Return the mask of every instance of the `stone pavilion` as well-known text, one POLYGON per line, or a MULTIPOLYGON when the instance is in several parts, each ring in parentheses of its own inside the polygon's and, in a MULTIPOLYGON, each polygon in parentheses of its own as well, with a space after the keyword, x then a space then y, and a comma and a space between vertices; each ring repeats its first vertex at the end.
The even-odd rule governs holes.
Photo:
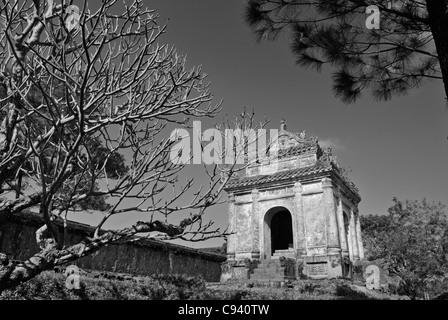
POLYGON ((305 131, 298 133, 288 132, 283 120, 278 135, 278 158, 271 160, 267 158, 247 167, 244 175, 231 180, 226 187, 228 198, 229 226, 233 233, 227 237, 227 261, 223 269, 222 281, 230 279, 292 279, 301 277, 322 278, 351 277, 351 265, 364 256, 359 217, 358 205, 361 199, 355 185, 347 179, 329 148, 325 150, 320 146, 316 137, 307 137, 305 131))

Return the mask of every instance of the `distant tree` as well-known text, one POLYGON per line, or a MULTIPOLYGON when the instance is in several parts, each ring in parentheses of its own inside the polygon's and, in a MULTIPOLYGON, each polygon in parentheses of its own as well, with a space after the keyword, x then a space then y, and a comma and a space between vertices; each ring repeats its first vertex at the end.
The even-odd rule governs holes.
MULTIPOLYGON (((35 234, 41 251, 23 262, 17 262, 0 252, 0 291, 30 279, 44 270, 84 257, 111 243, 131 240, 138 234, 165 239, 180 239, 195 241, 222 236, 225 232, 203 217, 209 208, 220 201, 221 191, 235 172, 245 168, 234 164, 204 166, 205 185, 200 185, 192 177, 182 183, 178 177, 187 164, 172 161, 171 153, 177 141, 170 133, 171 128, 188 126, 192 119, 215 116, 220 111, 220 104, 214 105, 206 78, 199 67, 187 68, 185 57, 176 53, 175 49, 158 43, 167 27, 158 25, 156 11, 144 8, 143 0, 134 0, 124 5, 115 0, 84 1, 81 8, 71 7, 72 1, 35 0, 31 1, 1 1, 0 9, 0 222, 25 208, 36 207, 44 225, 35 234), (69 212, 94 208, 104 211, 102 219, 91 236, 76 244, 66 244, 55 226, 55 219, 66 219, 69 212), (146 219, 119 230, 103 231, 103 225, 113 217, 134 212, 146 214, 146 219)), ((244 130, 252 126, 253 116, 244 112, 236 123, 236 129, 244 130)))
POLYGON ((381 258, 383 258, 388 248, 388 241, 385 240, 390 238, 391 228, 391 221, 389 215, 361 215, 360 219, 362 231, 362 238, 365 251, 366 258, 370 260, 375 260, 381 258))
POLYGON ((420 86, 427 79, 436 79, 443 80, 446 96, 448 96, 448 1, 444 0, 285 0, 248 0, 245 12, 245 20, 253 30, 258 39, 275 39, 280 32, 288 30, 291 38, 291 49, 299 66, 312 68, 318 71, 325 65, 331 65, 337 69, 333 74, 333 88, 335 95, 347 103, 353 102, 360 97, 362 92, 369 89, 375 98, 387 100, 396 95, 406 94, 409 90, 420 86), (376 5, 380 13, 380 29, 368 29, 365 20, 371 20, 371 11, 365 11, 371 5, 376 5))
POLYGON ((390 215, 378 216, 370 215, 361 217, 361 225, 366 254, 366 258, 370 260, 384 259, 391 275, 396 275, 401 278, 405 292, 412 297, 428 295, 428 291, 446 281, 448 274, 448 218, 441 203, 429 203, 425 200, 421 201, 400 201, 394 198, 394 205, 388 209, 390 215))

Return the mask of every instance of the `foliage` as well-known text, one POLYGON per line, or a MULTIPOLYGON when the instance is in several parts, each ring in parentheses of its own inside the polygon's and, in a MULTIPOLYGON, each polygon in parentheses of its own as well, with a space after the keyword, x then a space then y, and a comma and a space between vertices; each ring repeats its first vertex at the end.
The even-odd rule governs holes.
MULTIPOLYGON (((349 280, 302 280, 297 282, 293 289, 258 288, 249 288, 234 284, 222 284, 210 287, 199 277, 190 277, 183 275, 155 275, 151 277, 135 277, 125 280, 94 278, 87 275, 81 276, 81 288, 77 290, 68 290, 65 285, 66 277, 62 274, 51 271, 45 271, 34 278, 12 289, 4 290, 0 295, 0 300, 143 300, 277 300, 354 300, 377 299, 351 289, 349 280)), ((384 295, 380 299, 390 299, 395 297, 384 295)))
POLYGON ((63 274, 59 274, 51 271, 45 271, 35 278, 28 282, 24 283, 13 289, 6 290, 0 295, 0 299, 27 300, 39 300, 43 299, 60 300, 161 300, 184 299, 195 299, 204 293, 205 289, 205 283, 203 279, 199 277, 188 277, 181 275, 174 275, 166 276, 162 275, 153 277, 136 277, 131 280, 124 280, 98 279, 87 276, 81 276, 80 289, 76 290, 69 290, 65 285, 66 278, 63 274))
POLYGON ((437 287, 441 288, 446 280, 448 271, 448 220, 442 203, 430 203, 425 200, 419 201, 400 201, 394 197, 394 204, 389 210, 389 216, 361 216, 361 224, 366 254, 366 258, 370 260, 384 259, 389 272, 400 277, 406 294, 412 297, 422 296, 432 288, 437 287))
POLYGON ((333 75, 333 90, 335 95, 347 103, 353 102, 360 97, 363 91, 369 90, 374 98, 387 100, 396 95, 406 94, 409 90, 420 86, 427 79, 444 79, 445 91, 448 97, 448 14, 446 1, 432 0, 425 1, 409 0, 319 0, 315 1, 305 0, 280 1, 274 0, 249 0, 245 12, 246 22, 252 29, 258 40, 265 38, 271 40, 276 38, 278 34, 285 30, 289 33, 291 41, 291 51, 295 55, 297 64, 302 67, 311 68, 319 72, 325 64, 337 68, 333 75), (365 9, 371 5, 377 6, 381 23, 378 29, 367 29, 366 21, 371 13, 365 9))

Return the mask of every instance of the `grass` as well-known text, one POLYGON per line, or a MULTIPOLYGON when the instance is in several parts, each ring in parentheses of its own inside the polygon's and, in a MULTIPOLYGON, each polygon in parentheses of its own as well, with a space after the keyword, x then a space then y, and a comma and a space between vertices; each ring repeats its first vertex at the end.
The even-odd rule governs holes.
POLYGON ((6 290, 0 295, 0 299, 9 300, 121 300, 145 300, 178 299, 188 299, 192 298, 199 293, 205 291, 205 282, 200 278, 177 276, 136 277, 131 280, 103 279, 99 279, 87 276, 81 276, 80 287, 79 289, 70 290, 65 286, 66 278, 63 274, 56 273, 52 271, 46 271, 29 281, 22 284, 11 290, 6 290))
POLYGON ((350 280, 302 280, 294 282, 290 288, 264 288, 256 287, 250 288, 245 284, 239 283, 215 284, 207 284, 201 277, 189 277, 177 275, 162 275, 150 277, 128 277, 124 280, 97 278, 87 275, 81 276, 80 289, 76 290, 68 290, 65 284, 66 277, 62 274, 51 271, 45 271, 35 278, 10 290, 6 290, 0 294, 0 300, 180 300, 305 300, 354 300, 377 299, 390 299, 395 298, 387 295, 370 295, 354 289, 350 280))

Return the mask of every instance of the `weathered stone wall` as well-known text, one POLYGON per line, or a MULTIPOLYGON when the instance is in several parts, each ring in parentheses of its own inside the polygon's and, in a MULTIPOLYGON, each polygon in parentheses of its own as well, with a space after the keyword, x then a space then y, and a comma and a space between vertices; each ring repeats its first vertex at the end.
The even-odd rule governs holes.
MULTIPOLYGON (((116 244, 111 244, 91 255, 78 260, 75 264, 84 269, 125 273, 139 275, 166 274, 184 274, 190 276, 202 275, 206 281, 215 282, 220 281, 221 269, 221 263, 226 260, 224 256, 200 251, 195 249, 154 240, 141 239, 132 243, 116 244)), ((36 230, 42 226, 42 222, 34 213, 24 212, 19 215, 15 215, 0 225, 0 252, 7 254, 14 259, 23 260, 38 252, 35 236, 36 230)), ((68 229, 67 244, 73 244, 93 234, 93 228, 87 225, 71 222, 68 229)), ((62 226, 58 223, 61 234, 62 234, 62 226)))
POLYGON ((241 274, 245 274, 247 270, 246 263, 242 263, 247 259, 270 259, 271 245, 271 237, 270 220, 281 207, 287 210, 291 213, 294 247, 294 253, 297 259, 302 260, 299 264, 303 263, 303 270, 297 270, 297 274, 302 273, 317 278, 349 276, 350 268, 346 261, 354 261, 363 256, 357 205, 346 196, 334 181, 327 177, 318 177, 303 183, 299 181, 279 184, 265 188, 256 184, 250 192, 246 189, 231 195, 229 199, 229 224, 236 233, 228 238, 228 259, 237 261, 231 265, 234 274, 230 277, 235 278, 239 273, 234 270, 242 269, 241 274), (345 230, 344 213, 347 219, 347 233, 345 230))

